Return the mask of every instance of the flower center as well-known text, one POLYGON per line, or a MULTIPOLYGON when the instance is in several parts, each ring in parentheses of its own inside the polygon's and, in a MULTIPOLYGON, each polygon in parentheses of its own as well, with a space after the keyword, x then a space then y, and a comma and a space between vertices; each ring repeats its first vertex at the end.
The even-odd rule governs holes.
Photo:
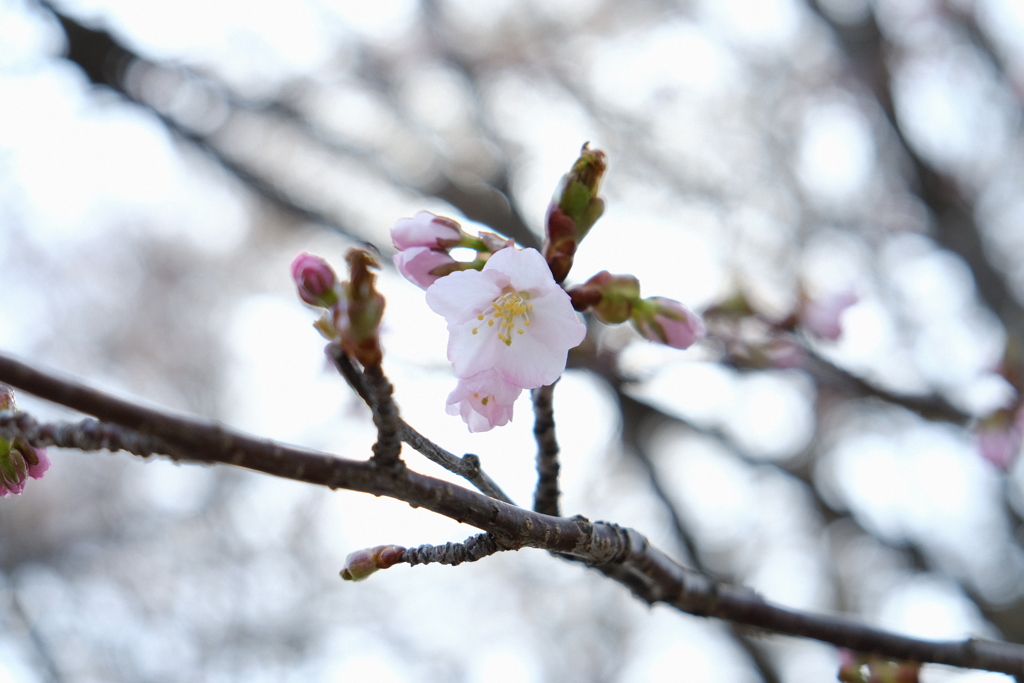
MULTIPOLYGON (((511 345, 514 334, 524 334, 524 328, 531 324, 529 317, 533 307, 529 300, 529 293, 512 291, 503 294, 492 302, 491 307, 484 313, 478 314, 477 318, 480 322, 486 320, 487 327, 496 328, 497 337, 506 345, 511 345), (522 326, 517 326, 519 322, 522 326)), ((478 334, 479 328, 474 326, 471 333, 478 334)))

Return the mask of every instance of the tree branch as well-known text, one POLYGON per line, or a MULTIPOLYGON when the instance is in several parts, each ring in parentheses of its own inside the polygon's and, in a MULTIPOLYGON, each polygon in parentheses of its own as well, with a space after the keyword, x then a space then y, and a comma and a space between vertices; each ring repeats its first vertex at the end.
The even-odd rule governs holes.
POLYGON ((502 547, 534 547, 561 554, 595 568, 629 588, 639 598, 649 603, 663 602, 696 616, 711 616, 780 633, 820 640, 857 651, 881 654, 891 658, 938 663, 1024 675, 1024 645, 981 640, 932 642, 896 635, 836 617, 803 613, 770 604, 746 588, 710 582, 706 577, 685 568, 654 547, 639 532, 608 523, 593 523, 582 517, 558 518, 521 509, 446 482, 418 474, 408 469, 382 468, 371 462, 359 462, 250 437, 218 425, 145 407, 43 372, 0 353, 0 381, 40 397, 164 440, 172 457, 183 460, 229 464, 308 483, 393 497, 489 532, 502 547))

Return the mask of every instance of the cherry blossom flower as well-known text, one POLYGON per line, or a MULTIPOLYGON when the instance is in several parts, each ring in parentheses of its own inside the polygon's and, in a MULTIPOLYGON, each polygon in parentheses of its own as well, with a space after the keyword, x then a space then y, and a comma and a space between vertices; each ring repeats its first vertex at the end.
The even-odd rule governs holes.
MULTIPOLYGON (((537 250, 507 248, 492 254, 482 270, 459 271, 439 279, 427 290, 426 299, 431 309, 446 318, 449 332, 448 357, 458 378, 468 380, 488 371, 505 382, 519 388, 530 389, 553 383, 565 369, 568 350, 582 342, 587 330, 573 309, 568 295, 555 282, 544 258, 537 250)), ((474 391, 484 396, 498 395, 504 388, 487 391, 474 386, 474 391)))
POLYGON ((644 299, 635 309, 633 324, 642 335, 649 340, 665 344, 678 349, 687 349, 706 333, 706 328, 700 317, 675 300, 663 297, 644 299))
POLYGON ((448 397, 446 411, 450 415, 460 415, 471 433, 487 431, 497 426, 504 426, 512 419, 514 403, 523 389, 505 381, 494 370, 488 370, 468 378, 459 380, 458 384, 448 397))

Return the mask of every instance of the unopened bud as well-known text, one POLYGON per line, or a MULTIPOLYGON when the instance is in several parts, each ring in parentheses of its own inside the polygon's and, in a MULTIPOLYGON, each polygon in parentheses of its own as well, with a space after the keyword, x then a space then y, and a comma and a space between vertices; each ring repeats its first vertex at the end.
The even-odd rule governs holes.
POLYGON ((601 301, 591 308, 598 320, 607 324, 615 324, 625 322, 631 318, 634 306, 640 299, 640 284, 636 277, 629 275, 612 275, 605 270, 590 279, 587 284, 593 283, 600 288, 602 294, 601 301))
POLYGON ((340 574, 344 580, 355 581, 364 580, 380 569, 387 569, 400 561, 405 548, 400 546, 392 545, 383 545, 372 548, 355 551, 347 556, 345 565, 340 574))
POLYGON ((459 269, 460 264, 446 252, 434 250, 427 247, 420 246, 409 248, 394 255, 393 260, 396 267, 404 277, 424 290, 431 285, 438 279, 459 269))
POLYGON ((843 683, 918 683, 921 665, 917 662, 887 659, 881 656, 852 652, 843 648, 840 652, 840 667, 837 678, 843 683))
POLYGON ((632 322, 641 335, 652 341, 659 342, 678 349, 687 349, 707 332, 702 319, 677 301, 663 297, 652 297, 638 302, 634 307, 632 322))
POLYGON ((563 177, 556 191, 548 210, 544 248, 544 255, 556 282, 563 282, 571 269, 576 251, 580 243, 604 211, 604 202, 598 195, 600 183, 607 166, 605 154, 599 150, 591 150, 588 143, 583 146, 580 154, 571 171, 563 177))
POLYGON ((305 302, 312 305, 328 308, 338 301, 338 295, 336 290, 337 278, 332 268, 323 258, 303 252, 295 258, 291 265, 292 276, 297 286, 300 298, 305 302))
POLYGON ((396 248, 402 251, 415 247, 424 247, 437 250, 446 250, 458 245, 464 234, 459 223, 452 219, 425 211, 420 211, 414 217, 399 219, 391 229, 392 242, 396 248))

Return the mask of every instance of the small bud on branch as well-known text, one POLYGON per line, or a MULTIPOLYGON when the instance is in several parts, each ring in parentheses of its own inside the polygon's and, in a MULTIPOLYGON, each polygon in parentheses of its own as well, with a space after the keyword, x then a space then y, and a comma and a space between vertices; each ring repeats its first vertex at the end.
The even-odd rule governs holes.
POLYGON ((373 548, 354 551, 347 556, 345 567, 339 572, 342 579, 350 581, 359 581, 367 578, 378 570, 389 568, 400 561, 405 551, 404 547, 393 545, 381 545, 373 548))
POLYGON ((544 256, 556 282, 561 283, 565 280, 573 264, 574 256, 581 241, 604 212, 604 201, 598 195, 601 180, 607 167, 606 155, 602 151, 592 149, 585 142, 578 158, 569 173, 562 178, 549 207, 546 222, 546 235, 543 250, 544 256))

